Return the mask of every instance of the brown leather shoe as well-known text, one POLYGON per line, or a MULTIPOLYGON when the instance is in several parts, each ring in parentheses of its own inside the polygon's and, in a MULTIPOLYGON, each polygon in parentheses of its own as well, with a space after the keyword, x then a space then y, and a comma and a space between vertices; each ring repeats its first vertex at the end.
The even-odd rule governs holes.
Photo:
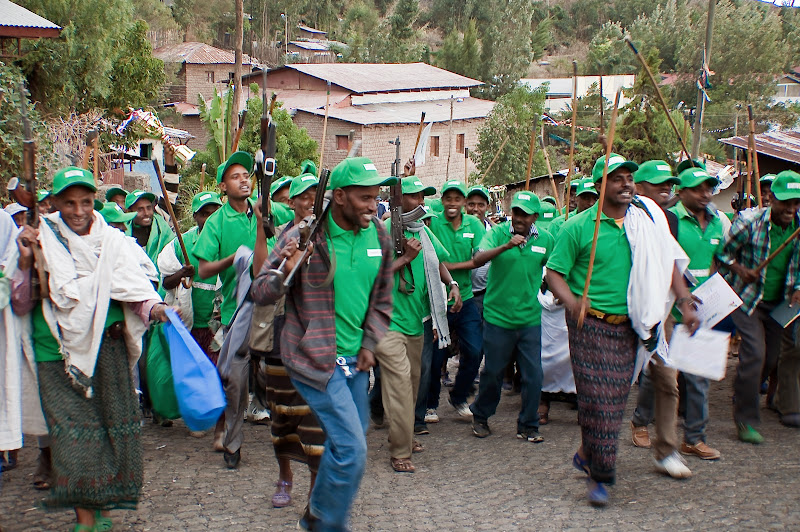
POLYGON ((680 453, 687 455, 693 455, 705 460, 714 460, 719 459, 721 455, 720 451, 710 447, 704 441, 700 441, 695 444, 689 444, 685 442, 681 443, 680 453))
POLYGON ((647 426, 637 427, 631 421, 632 441, 634 446, 642 448, 651 448, 651 443, 648 431, 647 426))

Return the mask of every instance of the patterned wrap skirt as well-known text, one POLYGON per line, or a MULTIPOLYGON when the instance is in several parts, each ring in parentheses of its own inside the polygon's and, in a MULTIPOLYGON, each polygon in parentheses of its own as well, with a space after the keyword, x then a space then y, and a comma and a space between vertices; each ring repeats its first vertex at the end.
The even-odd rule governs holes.
POLYGON ((596 481, 613 484, 615 480, 615 468, 618 440, 634 369, 638 338, 630 323, 612 325, 587 314, 582 329, 578 330, 576 321, 567 316, 571 360, 577 393, 578 421, 581 428, 583 449, 591 467, 591 478, 596 481))
POLYGON ((38 367, 41 402, 51 439, 53 482, 48 497, 42 502, 46 509, 59 509, 75 507, 93 510, 136 509, 143 481, 143 464, 139 402, 133 387, 127 352, 123 338, 113 339, 106 330, 102 341, 94 375, 92 379, 93 395, 88 399, 84 391, 78 388, 66 372, 63 361, 38 362, 38 367))

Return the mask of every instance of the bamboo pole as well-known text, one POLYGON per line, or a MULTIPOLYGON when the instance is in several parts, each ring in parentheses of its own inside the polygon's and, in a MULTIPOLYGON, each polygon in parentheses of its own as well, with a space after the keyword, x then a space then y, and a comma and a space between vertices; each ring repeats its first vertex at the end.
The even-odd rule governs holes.
MULTIPOLYGON (((576 137, 577 111, 577 61, 573 60, 573 81, 572 104, 572 113, 571 136, 568 163, 568 173, 565 185, 564 205, 568 205, 565 212, 565 220, 569 218, 569 197, 571 184, 574 172, 574 156, 576 137)), ((602 75, 601 77, 601 125, 602 123, 602 75)))
POLYGON ((320 163, 318 173, 318 179, 322 175, 324 155, 325 151, 325 143, 327 131, 328 118, 329 114, 330 90, 331 84, 329 80, 327 83, 327 91, 325 108, 325 112, 323 124, 322 140, 320 154, 320 163))
POLYGON ((800 235, 800 228, 798 228, 785 241, 760 264, 755 270, 756 273, 758 273, 768 266, 769 263, 773 260, 796 238, 800 235))
POLYGON ((603 174, 599 193, 597 214, 595 220, 595 224, 586 279, 583 292, 581 299, 579 315, 577 321, 577 327, 581 330, 587 309, 586 307, 596 254, 597 244, 605 197, 607 182, 609 163, 615 133, 617 117, 622 89, 620 88, 617 92, 615 99, 615 105, 612 113, 609 131, 608 142, 605 155, 603 174))
POLYGON ((421 112, 421 116, 413 153, 415 155, 418 148, 421 137, 422 132, 424 128, 424 122, 426 114, 425 111, 421 112))
POLYGON ((469 152, 469 148, 465 147, 464 152, 465 157, 464 174, 464 180, 465 186, 468 186, 468 170, 469 152))
POLYGON ((500 146, 484 172, 484 176, 488 175, 489 172, 498 158, 501 152, 505 146, 508 141, 510 137, 507 135, 502 142, 500 146))
POLYGON ((752 151, 752 160, 753 180, 755 184, 756 196, 759 208, 763 208, 763 203, 761 195, 760 184, 760 175, 757 156, 755 137, 755 122, 753 112, 752 105, 748 105, 749 133, 749 151, 752 151))
POLYGON ((751 208, 751 203, 750 199, 751 195, 751 185, 752 163, 752 150, 750 145, 748 144, 746 163, 745 191, 745 195, 746 199, 742 198, 742 202, 746 202, 746 208, 751 208))
POLYGON ((554 178, 550 160, 548 151, 546 149, 544 141, 544 130, 545 126, 543 121, 542 123, 541 132, 540 142, 541 140, 541 147, 544 155, 549 178, 554 195, 556 203, 557 210, 560 211, 561 207, 559 199, 559 195, 556 183, 554 178))
MULTIPOLYGON (((172 222, 184 259, 184 264, 186 265, 190 264, 189 257, 182 236, 176 215, 175 215, 166 187, 158 160, 153 160, 157 176, 167 210, 172 222)), ((192 284, 192 278, 186 278, 181 280, 184 287, 189 288, 192 284)))

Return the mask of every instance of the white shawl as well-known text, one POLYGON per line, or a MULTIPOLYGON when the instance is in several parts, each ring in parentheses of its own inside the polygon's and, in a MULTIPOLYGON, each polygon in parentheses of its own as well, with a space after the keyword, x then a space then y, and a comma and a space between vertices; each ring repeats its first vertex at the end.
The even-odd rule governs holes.
POLYGON ((654 329, 657 328, 657 341, 652 352, 640 342, 633 379, 635 381, 642 368, 647 364, 655 352, 666 360, 668 349, 663 328, 663 323, 672 308, 675 297, 671 289, 673 268, 677 267, 682 274, 689 265, 689 258, 671 235, 666 217, 660 207, 649 198, 637 196, 637 200, 643 203, 650 215, 641 208, 633 205, 628 209, 623 224, 632 252, 632 266, 627 294, 628 312, 633 327, 642 341, 650 340, 654 329))
MULTIPOLYGON (((166 294, 164 300, 169 306, 178 306, 181 310, 180 315, 182 321, 188 330, 192 329, 194 319, 192 301, 192 287, 186 288, 181 281, 176 288, 169 290, 165 289, 166 294)), ((175 253, 174 239, 171 243, 165 246, 158 256, 157 261, 158 270, 160 273, 160 282, 163 287, 163 279, 178 272, 184 266, 175 253)))
MULTIPOLYGON (((43 314, 63 354, 67 372, 91 394, 91 383, 86 379, 93 376, 111 299, 124 303, 142 302, 154 299, 160 299, 141 264, 141 254, 134 248, 135 244, 121 232, 107 225, 98 212, 93 212, 93 222, 88 235, 78 236, 64 222, 58 212, 42 218, 39 238, 49 274, 50 298, 43 302, 43 314)), ((141 354, 141 339, 147 326, 127 305, 123 305, 126 339, 131 366, 141 354)))

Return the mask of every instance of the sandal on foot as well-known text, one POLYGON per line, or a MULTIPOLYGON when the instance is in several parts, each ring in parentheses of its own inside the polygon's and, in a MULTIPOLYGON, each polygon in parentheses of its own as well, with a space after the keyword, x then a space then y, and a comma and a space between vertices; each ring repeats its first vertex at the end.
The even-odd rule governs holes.
POLYGON ((292 486, 292 482, 280 480, 276 484, 276 490, 272 497, 272 505, 276 508, 282 508, 291 505, 291 496, 290 494, 292 486))
POLYGON ((392 468, 395 472, 404 473, 415 473, 415 468, 411 460, 409 459, 391 458, 390 460, 392 468))
POLYGON ((581 458, 577 452, 574 454, 572 463, 574 467, 580 471, 581 471, 588 475, 590 474, 590 466, 589 461, 581 458))
POLYGON ((95 522, 94 526, 92 530, 99 532, 105 532, 113 530, 113 520, 109 517, 103 516, 100 511, 95 511, 95 522))
POLYGON ((414 439, 412 446, 412 453, 420 453, 424 451, 425 449, 423 445, 418 441, 414 439))
POLYGON ((92 526, 78 523, 74 526, 73 531, 74 532, 92 532, 96 529, 92 526))
POLYGON ((540 411, 538 412, 539 424, 540 426, 548 424, 549 420, 549 410, 547 411, 540 411))

